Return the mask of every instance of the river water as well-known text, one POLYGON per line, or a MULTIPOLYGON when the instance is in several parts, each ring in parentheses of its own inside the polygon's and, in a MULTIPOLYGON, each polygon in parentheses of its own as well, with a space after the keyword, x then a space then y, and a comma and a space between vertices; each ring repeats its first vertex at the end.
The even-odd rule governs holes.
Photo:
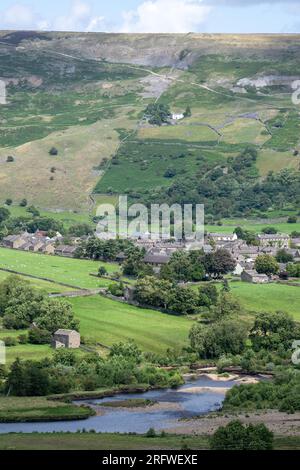
POLYGON ((195 380, 189 382, 177 389, 154 390, 143 393, 121 394, 101 399, 85 400, 75 403, 82 404, 87 404, 95 408, 99 415, 91 417, 85 420, 48 422, 38 423, 14 423, 0 424, 0 433, 22 432, 27 433, 38 432, 42 433, 51 432, 74 432, 85 429, 86 431, 93 430, 97 432, 144 433, 151 427, 158 431, 164 429, 173 428, 179 425, 181 419, 188 418, 218 410, 221 406, 227 390, 237 383, 233 381, 215 381, 203 376, 195 380), (158 405, 134 409, 101 407, 101 402, 135 399, 133 398, 154 400, 158 405))

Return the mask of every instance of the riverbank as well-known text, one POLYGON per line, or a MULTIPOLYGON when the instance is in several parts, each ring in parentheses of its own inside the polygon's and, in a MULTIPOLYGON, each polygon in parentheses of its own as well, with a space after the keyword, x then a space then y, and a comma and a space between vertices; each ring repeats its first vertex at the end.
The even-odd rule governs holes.
MULTIPOLYGON (((87 450, 91 451, 102 450, 180 450, 184 449, 195 450, 205 450, 209 449, 209 436, 169 435, 168 434, 150 438, 144 435, 112 434, 98 434, 85 432, 87 433, 57 433, 9 434, 1 435, 0 446, 0 450, 12 451, 17 450, 53 450, 57 451, 66 450, 87 450)), ((275 436, 274 445, 274 450, 300 450, 300 437, 292 436, 275 436)))
POLYGON ((60 403, 49 400, 45 397, 0 397, 0 423, 22 423, 31 422, 35 423, 42 422, 84 420, 95 415, 95 411, 91 408, 87 406, 77 406, 71 403, 60 403))
POLYGON ((52 395, 47 397, 48 400, 57 401, 78 401, 92 399, 100 399, 108 397, 112 397, 120 393, 128 394, 131 393, 143 393, 148 391, 152 389, 159 389, 159 386, 153 387, 147 384, 130 384, 128 385, 121 385, 117 387, 107 388, 102 388, 97 390, 91 391, 76 391, 64 394, 60 394, 52 395))
MULTIPOLYGON (((144 399, 143 395, 151 392, 168 391, 170 387, 151 386, 147 384, 132 384, 109 388, 104 388, 93 391, 77 391, 70 393, 55 395, 44 397, 0 397, 0 422, 5 423, 26 423, 31 422, 35 423, 42 422, 84 420, 96 415, 101 417, 104 408, 96 407, 94 401, 108 399, 110 406, 107 403, 106 407, 129 409, 136 412, 138 408, 146 411, 149 406, 149 399, 144 399), (113 398, 119 396, 119 406, 113 398), (134 395, 134 399, 130 399, 130 395, 134 395)), ((209 374, 194 375, 184 386, 174 390, 179 390, 181 394, 189 396, 205 395, 220 395, 220 398, 216 399, 217 402, 225 395, 228 390, 228 381, 232 385, 241 383, 248 383, 248 379, 252 383, 258 380, 252 377, 240 377, 237 375, 226 375, 209 374), (198 385, 197 380, 205 381, 198 385)), ((181 409, 174 403, 158 403, 150 397, 151 407, 152 411, 168 410, 168 411, 181 409)))
POLYGON ((205 436, 213 434, 220 426, 226 426, 231 420, 239 420, 245 424, 258 424, 262 423, 266 425, 268 429, 278 435, 285 436, 291 436, 298 437, 300 443, 300 412, 292 414, 283 413, 276 410, 264 410, 266 411, 242 412, 234 414, 213 413, 189 419, 184 419, 176 427, 172 428, 166 429, 168 433, 205 436))

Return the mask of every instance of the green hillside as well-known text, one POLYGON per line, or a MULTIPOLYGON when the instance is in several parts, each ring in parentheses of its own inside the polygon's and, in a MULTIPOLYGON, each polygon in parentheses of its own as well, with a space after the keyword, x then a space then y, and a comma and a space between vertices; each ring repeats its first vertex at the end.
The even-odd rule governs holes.
MULTIPOLYGON (((73 210, 88 214, 95 210, 90 194, 115 195, 126 192, 134 198, 149 202, 148 192, 153 193, 155 201, 165 200, 166 189, 178 185, 183 192, 182 181, 187 181, 190 187, 195 187, 195 181, 211 183, 210 172, 228 169, 228 159, 234 158, 250 145, 257 151, 257 158, 245 184, 258 182, 272 171, 276 173, 286 168, 293 172, 299 171, 299 113, 291 98, 291 84, 297 77, 295 71, 299 69, 299 36, 227 35, 121 35, 68 33, 2 32, 0 36, 0 75, 7 83, 8 104, 0 108, 0 202, 10 198, 16 203, 26 196, 28 201, 45 210, 73 210), (167 105, 172 112, 183 112, 189 106, 193 114, 174 125, 154 126, 142 119, 147 105, 155 102, 167 105), (48 154, 52 147, 57 149, 57 156, 48 154), (7 156, 13 156, 13 161, 7 162, 7 156), (264 84, 256 87, 257 79, 264 84)), ((284 205, 297 206, 300 195, 295 191, 272 198, 252 204, 259 211, 284 205)), ((237 195, 225 193, 216 208, 209 206, 203 194, 198 191, 198 195, 216 217, 246 213, 245 208, 228 207, 227 215, 218 209, 237 195)), ((216 196, 214 186, 207 197, 216 196)), ((185 193, 185 199, 193 195, 185 193)), ((239 192, 244 194, 244 185, 239 192)))

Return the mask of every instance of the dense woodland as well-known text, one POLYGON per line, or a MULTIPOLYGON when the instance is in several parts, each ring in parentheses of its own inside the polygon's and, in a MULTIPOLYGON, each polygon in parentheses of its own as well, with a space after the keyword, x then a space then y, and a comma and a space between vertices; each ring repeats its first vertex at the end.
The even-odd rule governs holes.
MULTIPOLYGON (((163 201, 170 205, 174 203, 185 204, 205 204, 206 217, 212 216, 214 220, 226 217, 250 216, 251 214, 264 213, 271 207, 275 209, 281 209, 286 205, 297 208, 300 202, 300 171, 285 169, 279 172, 270 172, 265 179, 260 178, 256 167, 257 149, 248 147, 234 158, 229 157, 226 163, 217 165, 213 162, 209 163, 205 161, 194 175, 177 174, 174 182, 169 186, 150 191, 145 191, 137 189, 128 192, 132 200, 137 200, 146 204, 159 203, 163 201)), ((167 177, 172 178, 176 175, 169 172, 167 177)), ((184 153, 181 158, 189 158, 184 153)))

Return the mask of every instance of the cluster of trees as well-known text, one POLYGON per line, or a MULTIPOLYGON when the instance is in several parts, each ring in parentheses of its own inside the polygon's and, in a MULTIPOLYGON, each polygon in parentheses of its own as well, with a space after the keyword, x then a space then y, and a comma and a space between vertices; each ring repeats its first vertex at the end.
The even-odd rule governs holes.
POLYGON ((0 284, 0 315, 2 319, 3 326, 8 329, 14 329, 21 330, 27 328, 34 323, 35 326, 29 334, 29 341, 40 344, 49 342, 50 336, 57 330, 61 328, 73 329, 78 330, 79 326, 79 322, 75 320, 71 304, 65 301, 58 299, 52 299, 47 296, 41 291, 31 286, 29 282, 22 279, 16 276, 10 276, 0 284))
POLYGON ((91 237, 87 240, 82 242, 76 251, 75 256, 78 258, 86 258, 96 260, 111 261, 115 261, 117 256, 121 252, 126 252, 126 253, 130 250, 134 249, 133 243, 128 240, 117 239, 115 240, 101 240, 96 237, 91 237))
POLYGON ((219 292, 215 285, 207 283, 196 289, 171 282, 168 280, 150 276, 147 276, 137 281, 134 294, 135 300, 142 305, 147 305, 152 307, 166 310, 174 313, 183 315, 201 313, 205 313, 212 318, 225 316, 228 312, 240 312, 241 308, 239 302, 229 293, 224 290, 219 292))
MULTIPOLYGON (((270 313, 263 312, 256 315, 252 325, 240 318, 238 305, 230 304, 227 299, 228 308, 222 310, 219 308, 214 311, 213 321, 209 324, 197 323, 191 329, 189 337, 192 350, 202 359, 213 359, 218 360, 218 367, 221 372, 229 366, 237 366, 248 373, 266 370, 273 370, 278 366, 291 363, 293 341, 300 336, 300 326, 287 314, 282 312, 270 313)), ((221 302, 224 304, 224 297, 221 302)))
POLYGON ((257 257, 254 265, 257 272, 261 274, 272 275, 276 275, 279 271, 279 265, 277 261, 273 256, 266 254, 262 254, 257 257))
POLYGON ((91 235, 95 232, 94 231, 93 227, 88 224, 84 223, 80 224, 76 224, 71 226, 68 231, 68 235, 74 237, 82 237, 91 235))
POLYGON ((210 441, 210 446, 211 450, 242 450, 246 451, 261 450, 272 450, 274 438, 273 434, 264 424, 252 425, 254 424, 244 425, 238 420, 230 422, 227 426, 221 427, 214 433, 210 441))
POLYGON ((224 410, 245 409, 253 410, 262 409, 277 409, 283 412, 293 413, 300 410, 300 396, 299 392, 300 386, 300 374, 299 370, 290 370, 282 369, 276 373, 274 381, 263 381, 256 384, 236 386, 229 391, 226 396, 223 407, 224 410))
POLYGON ((164 123, 168 123, 171 117, 171 114, 170 109, 168 105, 157 103, 153 103, 155 104, 149 104, 146 109, 145 112, 145 116, 148 120, 150 124, 160 126, 164 123))
POLYGON ((288 263, 293 261, 293 255, 287 252, 286 249, 279 249, 276 254, 276 261, 279 263, 288 263))
POLYGON ((230 354, 234 355, 241 354, 245 349, 248 331, 245 324, 234 319, 224 318, 208 325, 194 324, 189 334, 192 349, 197 352, 199 358, 204 359, 215 359, 220 357, 224 354, 230 354))
POLYGON ((4 386, 6 392, 16 396, 42 396, 51 394, 66 393, 77 390, 91 391, 104 387, 112 387, 120 385, 137 384, 143 384, 154 386, 175 387, 183 383, 182 377, 175 371, 166 371, 150 365, 142 365, 142 353, 133 342, 113 345, 108 357, 104 358, 92 353, 80 357, 70 350, 61 349, 55 352, 52 357, 39 361, 22 361, 18 358, 12 365, 4 386))
POLYGON ((293 277, 300 277, 300 263, 292 263, 294 257, 284 249, 279 249, 277 252, 276 257, 266 254, 262 254, 257 257, 255 261, 255 268, 258 273, 265 274, 269 276, 274 275, 279 273, 280 269, 279 263, 288 263, 286 270, 288 276, 293 277))
MULTIPOLYGON (((206 255, 203 250, 194 250, 189 252, 181 251, 175 252, 171 257, 168 263, 162 266, 159 276, 161 280, 165 280, 172 283, 185 282, 196 282, 209 279, 220 279, 224 275, 234 270, 236 263, 229 252, 223 249, 219 249, 206 255)), ((131 247, 126 250, 127 258, 123 265, 123 274, 136 277, 154 276, 153 268, 149 265, 145 264, 143 260, 146 252, 135 247, 131 247)))
POLYGON ((256 315, 254 323, 250 331, 249 337, 251 341, 254 351, 264 350, 269 351, 277 351, 281 348, 286 350, 290 350, 292 345, 293 340, 300 337, 300 328, 299 324, 295 322, 291 316, 283 312, 268 313, 264 312, 256 315))
POLYGON ((137 247, 131 247, 125 251, 127 257, 123 265, 123 274, 127 276, 137 277, 153 276, 154 274, 153 268, 151 266, 144 263, 145 250, 137 247))
POLYGON ((300 263, 289 263, 286 268, 287 272, 290 277, 300 278, 300 263))
POLYGON ((242 229, 241 227, 237 227, 234 231, 239 239, 244 240, 247 244, 248 245, 255 246, 259 246, 259 241, 255 233, 251 231, 242 229))
POLYGON ((229 252, 224 249, 219 249, 211 253, 206 254, 201 250, 194 250, 189 252, 179 251, 174 253, 168 263, 162 267, 160 274, 160 278, 174 282, 195 282, 207 279, 208 278, 219 278, 235 269, 236 263, 229 252))
POLYGON ((211 216, 216 220, 226 217, 234 217, 247 216, 257 212, 263 214, 270 208, 281 209, 287 204, 299 207, 300 197, 300 171, 289 169, 283 169, 277 173, 271 172, 262 180, 256 167, 257 150, 252 147, 248 147, 235 158, 230 157, 221 167, 214 162, 204 162, 200 165, 196 174, 188 177, 178 174, 169 187, 156 188, 152 191, 136 190, 131 198, 138 198, 140 202, 147 204, 164 202, 170 205, 174 203, 184 203, 205 204, 206 214, 211 216))
POLYGON ((0 208, 0 239, 9 234, 18 233, 25 231, 27 231, 32 234, 38 230, 46 231, 50 236, 53 235, 53 236, 58 232, 63 234, 67 232, 66 231, 62 222, 52 218, 46 217, 40 217, 40 212, 33 206, 29 206, 27 212, 32 216, 28 216, 11 217, 10 211, 6 208, 0 208))

